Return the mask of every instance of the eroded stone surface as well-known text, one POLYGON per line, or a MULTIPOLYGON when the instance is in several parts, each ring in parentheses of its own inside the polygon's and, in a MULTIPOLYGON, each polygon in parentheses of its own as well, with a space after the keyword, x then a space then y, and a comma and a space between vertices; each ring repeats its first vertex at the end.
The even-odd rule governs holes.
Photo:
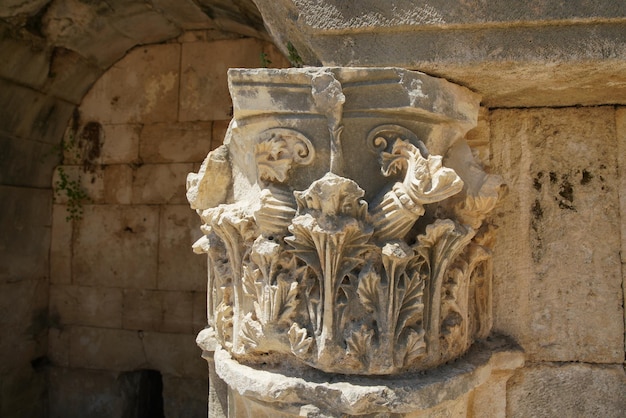
MULTIPOLYGON (((315 411, 326 416, 374 414, 397 414, 410 417, 433 416, 435 412, 466 411, 467 403, 466 395, 489 380, 494 372, 508 373, 523 365, 523 354, 500 338, 490 342, 473 347, 463 359, 434 370, 416 375, 410 374, 387 378, 370 377, 366 378, 330 375, 311 370, 291 370, 282 366, 275 369, 270 366, 255 368, 245 366, 233 360, 224 350, 218 349, 215 353, 216 369, 219 376, 230 386, 231 394, 240 404, 239 414, 230 416, 250 417, 263 410, 262 404, 266 407, 266 413, 272 411, 282 417, 291 417, 308 410, 309 414, 304 416, 318 416, 310 413, 315 411)), ((505 412, 494 406, 500 413, 505 412)))
POLYGON ((620 251, 617 167, 617 147, 614 122, 615 114, 612 106, 590 109, 552 109, 498 110, 491 113, 491 126, 494 169, 502 173, 509 190, 494 218, 499 228, 494 257, 494 307, 495 329, 514 337, 533 360, 620 363, 624 357, 623 335, 624 323, 620 251))
POLYGON ((625 6, 612 2, 580 2, 565 4, 550 0, 506 5, 496 2, 434 1, 427 4, 411 1, 397 1, 382 5, 374 1, 364 1, 357 4, 332 1, 255 0, 277 45, 286 55, 295 49, 303 62, 309 65, 366 66, 395 66, 418 70, 454 81, 480 93, 486 105, 493 107, 588 105, 626 102, 626 86, 624 56, 626 45, 622 36, 626 14, 625 6))
POLYGON ((161 122, 176 121, 178 110, 180 44, 165 44, 148 48, 139 48, 132 51, 123 59, 119 61, 100 78, 85 97, 81 105, 81 119, 87 121, 96 120, 101 123, 113 124, 135 122, 161 122), (127 94, 133 90, 136 94, 127 94))
POLYGON ((508 384, 507 405, 507 417, 537 417, 574 416, 587 417, 598 416, 614 418, 623 417, 626 406, 626 375, 621 365, 607 366, 588 364, 548 364, 537 364, 518 370, 511 378, 508 384))

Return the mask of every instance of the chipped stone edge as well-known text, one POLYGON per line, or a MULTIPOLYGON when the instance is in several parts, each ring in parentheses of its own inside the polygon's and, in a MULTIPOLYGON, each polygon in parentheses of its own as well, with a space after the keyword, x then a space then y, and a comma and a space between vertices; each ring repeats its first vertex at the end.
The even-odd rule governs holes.
POLYGON ((262 370, 241 364, 231 358, 230 354, 216 344, 207 341, 202 346, 213 350, 217 375, 226 382, 232 390, 249 399, 275 405, 280 408, 291 409, 309 404, 317 406, 322 410, 345 414, 386 413, 406 413, 431 409, 445 402, 459 399, 487 381, 493 373, 511 371, 523 367, 525 360, 524 354, 518 346, 504 337, 496 336, 477 344, 462 358, 431 371, 407 374, 390 378, 337 375, 326 374, 315 370, 271 369, 262 370))

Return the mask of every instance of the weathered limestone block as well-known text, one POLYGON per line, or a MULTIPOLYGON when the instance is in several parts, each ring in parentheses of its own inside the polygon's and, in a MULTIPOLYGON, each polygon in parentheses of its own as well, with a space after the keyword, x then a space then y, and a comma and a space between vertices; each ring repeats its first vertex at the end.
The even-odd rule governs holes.
POLYGON ((158 286, 159 290, 177 290, 206 292, 206 281, 199 279, 206 276, 206 260, 202 257, 196 257, 188 248, 202 235, 198 228, 200 223, 196 216, 188 210, 188 205, 163 205, 160 216, 159 239, 158 286))
POLYGON ((98 286, 147 289, 156 289, 157 285, 159 206, 137 205, 133 206, 111 205, 85 205, 83 218, 76 229, 73 244, 72 271, 74 284, 98 286))
POLYGON ((184 180, 186 175, 192 168, 192 163, 179 163, 175 164, 145 164, 137 168, 134 173, 132 185, 132 202, 135 204, 180 204, 185 203, 185 197, 184 180))
POLYGON ((546 363, 531 365, 517 371, 508 382, 507 405, 507 417, 536 417, 545 418, 558 416, 575 417, 601 417, 614 418, 623 417, 626 410, 626 375, 621 365, 607 366, 588 364, 555 364, 546 363))
POLYGON ((51 315, 55 316, 55 321, 59 321, 65 325, 83 325, 98 326, 110 328, 122 328, 122 289, 116 288, 64 285, 55 285, 50 287, 50 308, 51 315))
POLYGON ((139 155, 140 134, 143 130, 141 124, 106 124, 102 126, 102 143, 100 156, 102 164, 131 164, 137 162, 139 155))
POLYGON ((227 119, 232 116, 231 104, 228 94, 228 86, 226 74, 229 67, 239 67, 246 68, 260 66, 260 54, 264 44, 256 39, 237 39, 235 40, 223 40, 211 42, 201 42, 183 43, 182 48, 181 71, 180 110, 179 121, 206 121, 227 119))
POLYGON ((426 3, 412 0, 385 2, 374 0, 349 1, 323 0, 254 0, 274 41, 286 55, 296 49, 305 65, 349 66, 395 66, 412 69, 453 80, 480 93, 484 104, 491 107, 568 106, 578 105, 621 104, 626 98, 626 62, 622 59, 626 53, 626 40, 623 36, 626 7, 623 2, 597 1, 562 2, 553 0, 507 3, 492 1, 471 2, 458 0, 434 0, 426 3))
POLYGON ((74 326, 69 328, 69 366, 75 368, 121 371, 134 370, 147 366, 146 346, 144 342, 142 333, 136 331, 94 327, 74 326))
POLYGON ((494 170, 501 172, 510 191, 495 214, 494 221, 499 227, 494 260, 494 329, 517 339, 532 361, 584 361, 598 363, 621 363, 624 358, 624 320, 620 248, 617 161, 618 150, 615 135, 615 113, 612 107, 591 108, 496 110, 491 113, 491 127, 494 170))
MULTIPOLYGON (((232 360, 224 350, 219 349, 214 353, 217 372, 229 386, 229 417, 253 417, 258 416, 280 418, 305 417, 372 416, 427 417, 439 416, 468 417, 469 396, 485 386, 492 375, 500 373, 508 378, 513 370, 523 365, 523 354, 519 351, 510 351, 510 345, 503 340, 496 340, 473 347, 462 359, 434 370, 415 374, 406 374, 393 379, 372 376, 368 377, 330 375, 311 369, 283 373, 246 366, 232 360)), ((499 402, 490 406, 495 415, 477 415, 482 416, 505 416, 505 402, 499 402)))
MULTIPOLYGON (((619 183, 619 190, 626 190, 626 175, 623 174, 626 172, 626 107, 619 107, 616 111, 616 123, 617 145, 618 163, 619 183)), ((622 251, 620 251, 621 256, 622 266, 626 263, 626 238, 626 193, 619 193, 619 199, 621 226, 621 245, 622 251)), ((622 285, 624 305, 626 303, 626 270, 622 268, 623 283, 622 285)), ((624 317, 624 323, 626 327, 626 307, 623 311, 624 317)), ((624 345, 626 349, 626 329, 624 335, 624 345)))
POLYGON ((25 87, 2 80, 0 80, 0 89, 3 93, 0 97, 0 106, 4 109, 11 109, 10 113, 5 111, 0 117, 0 130, 11 136, 54 144, 63 134, 66 122, 70 117, 74 109, 73 105, 65 101, 51 97, 25 87))
POLYGON ((212 126, 211 122, 193 122, 195 123, 149 124, 143 127, 140 138, 139 147, 139 154, 143 163, 160 163, 193 162, 201 161, 204 157, 203 153, 210 147, 212 126))
POLYGON ((171 43, 133 49, 122 59, 117 62, 97 81, 83 100, 80 108, 82 120, 88 121, 94 120, 104 124, 167 122, 173 122, 177 120, 178 108, 180 49, 180 44, 171 43))
POLYGON ((133 289, 124 289, 123 294, 123 310, 122 325, 123 329, 150 331, 180 333, 192 333, 192 292, 133 289))

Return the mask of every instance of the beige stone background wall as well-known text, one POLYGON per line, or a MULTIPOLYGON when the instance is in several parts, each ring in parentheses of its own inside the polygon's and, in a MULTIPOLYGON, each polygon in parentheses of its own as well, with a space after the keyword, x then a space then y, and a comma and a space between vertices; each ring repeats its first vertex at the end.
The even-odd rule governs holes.
POLYGON ((186 174, 197 170, 208 152, 221 144, 230 119, 231 105, 226 76, 228 67, 260 67, 262 53, 276 66, 289 66, 288 62, 270 43, 231 35, 218 31, 190 31, 168 43, 137 47, 116 63, 96 82, 77 109, 65 133, 63 165, 57 167, 53 180, 55 203, 52 209, 52 231, 49 309, 48 357, 51 363, 48 380, 51 416, 121 416, 124 412, 124 389, 119 377, 121 373, 144 369, 159 371, 162 375, 165 414, 169 417, 206 416, 207 366, 194 342, 197 333, 206 326, 206 258, 192 253, 191 246, 201 234, 198 216, 190 209, 185 196, 186 174), (80 204, 81 219, 69 219, 67 192, 60 185, 60 169, 69 181, 77 181, 89 197, 80 204))
POLYGON ((526 366, 514 374, 507 384, 507 415, 516 417, 539 416, 603 416, 620 417, 626 410, 626 376, 624 372, 624 322, 623 233, 626 205, 624 199, 626 162, 624 158, 626 139, 626 109, 618 106, 592 107, 491 109, 488 118, 492 170, 503 176, 509 190, 492 219, 499 229, 494 255, 494 331, 513 336, 523 348, 527 357, 526 366))

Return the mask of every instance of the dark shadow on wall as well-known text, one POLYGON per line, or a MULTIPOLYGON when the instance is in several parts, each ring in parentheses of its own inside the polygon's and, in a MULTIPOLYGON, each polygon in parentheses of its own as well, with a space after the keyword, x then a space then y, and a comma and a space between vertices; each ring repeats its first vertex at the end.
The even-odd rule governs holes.
POLYGON ((138 370, 120 374, 118 378, 124 399, 123 411, 122 418, 164 418, 163 387, 162 375, 159 371, 153 370, 138 370))

